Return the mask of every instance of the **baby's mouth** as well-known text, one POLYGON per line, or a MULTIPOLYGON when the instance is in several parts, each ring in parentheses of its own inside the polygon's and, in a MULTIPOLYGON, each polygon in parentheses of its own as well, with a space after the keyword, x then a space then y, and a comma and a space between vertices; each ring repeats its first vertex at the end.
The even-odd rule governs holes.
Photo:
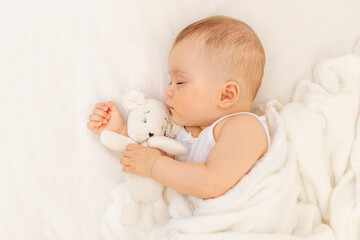
POLYGON ((171 110, 175 109, 174 108, 168 105, 166 106, 171 110))

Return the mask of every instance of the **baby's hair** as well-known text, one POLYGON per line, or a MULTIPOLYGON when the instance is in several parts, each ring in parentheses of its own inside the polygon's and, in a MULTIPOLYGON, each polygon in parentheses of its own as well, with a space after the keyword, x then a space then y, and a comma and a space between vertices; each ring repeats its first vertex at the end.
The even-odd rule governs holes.
POLYGON ((252 28, 242 21, 232 18, 224 16, 212 16, 193 23, 182 30, 175 39, 173 46, 182 40, 187 39, 192 37, 201 39, 203 41, 205 48, 208 52, 211 59, 212 68, 225 73, 224 77, 228 80, 236 80, 242 87, 244 82, 249 90, 248 95, 252 100, 255 98, 261 83, 264 70, 265 60, 265 53, 262 45, 252 28))

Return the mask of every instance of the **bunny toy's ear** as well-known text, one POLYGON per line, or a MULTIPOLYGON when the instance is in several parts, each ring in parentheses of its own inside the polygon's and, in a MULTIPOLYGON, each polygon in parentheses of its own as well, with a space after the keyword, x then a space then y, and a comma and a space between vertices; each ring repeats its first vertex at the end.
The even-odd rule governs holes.
POLYGON ((180 132, 181 128, 182 127, 178 125, 173 122, 171 116, 170 119, 168 122, 165 135, 166 136, 171 138, 175 138, 178 133, 180 132))
POLYGON ((132 111, 136 109, 137 109, 138 106, 141 105, 145 104, 147 101, 144 93, 138 92, 140 91, 130 90, 132 91, 128 91, 123 95, 122 100, 122 102, 124 106, 127 111, 132 111))

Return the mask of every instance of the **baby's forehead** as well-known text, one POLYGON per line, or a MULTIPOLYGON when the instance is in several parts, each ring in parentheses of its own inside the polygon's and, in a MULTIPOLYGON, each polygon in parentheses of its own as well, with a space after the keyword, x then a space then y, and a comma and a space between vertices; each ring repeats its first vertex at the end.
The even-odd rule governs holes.
POLYGON ((190 37, 185 39, 184 39, 174 45, 171 50, 169 54, 169 60, 172 55, 173 55, 179 54, 179 52, 183 55, 187 56, 188 55, 195 55, 203 60, 209 59, 208 60, 214 56, 218 55, 219 56, 221 55, 222 49, 206 44, 206 39, 205 39, 198 37, 190 37))
POLYGON ((181 70, 188 69, 198 69, 202 66, 211 65, 211 60, 210 49, 206 48, 204 44, 199 42, 192 39, 187 39, 182 42, 177 43, 177 45, 173 47, 169 55, 168 61, 169 73, 185 73, 181 70))

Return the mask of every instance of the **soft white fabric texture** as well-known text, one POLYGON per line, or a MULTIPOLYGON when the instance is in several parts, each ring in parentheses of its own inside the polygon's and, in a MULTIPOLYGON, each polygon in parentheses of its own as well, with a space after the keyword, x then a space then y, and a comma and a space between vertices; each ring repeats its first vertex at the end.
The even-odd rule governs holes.
POLYGON ((267 125, 265 116, 260 116, 260 117, 255 114, 246 112, 240 112, 231 114, 224 116, 216 121, 206 128, 202 130, 198 137, 193 137, 191 133, 186 131, 183 126, 178 136, 177 134, 176 140, 180 142, 187 148, 188 154, 181 156, 176 156, 176 160, 187 162, 195 162, 205 164, 208 155, 216 143, 213 134, 213 130, 216 125, 222 120, 233 115, 246 114, 254 116, 260 121, 263 126, 267 136, 268 142, 268 149, 270 146, 270 139, 269 130, 267 125))
MULTIPOLYGON (((88 131, 86 124, 96 102, 113 100, 127 119, 127 113, 119 102, 126 89, 139 89, 150 97, 165 100, 164 91, 168 83, 167 57, 173 41, 178 32, 190 23, 210 15, 221 14, 238 18, 252 26, 263 43, 266 53, 266 64, 262 87, 256 100, 255 106, 275 98, 284 104, 292 99, 296 82, 302 79, 312 79, 313 67, 319 60, 357 51, 354 44, 360 35, 360 2, 356 0, 304 0, 300 1, 278 0, 130 0, 0 0, 0 103, 1 109, 0 126, 0 240, 98 240, 102 217, 113 200, 109 192, 124 179, 119 162, 121 156, 103 147, 96 136, 88 131)), ((301 195, 303 199, 320 203, 326 217, 326 208, 335 209, 340 204, 336 217, 330 217, 330 221, 357 224, 355 207, 352 218, 347 218, 351 212, 340 211, 353 193, 349 187, 353 180, 348 173, 348 183, 340 177, 346 162, 336 161, 331 164, 310 165, 316 155, 301 155, 301 167, 312 170, 312 175, 304 175, 304 184, 310 188, 301 195), (334 178, 339 184, 336 191, 331 190, 333 185, 329 185, 319 199, 317 194, 322 182, 335 183, 334 178), (338 169, 330 181, 323 177, 331 168, 338 169), (338 196, 326 205, 326 197, 336 192, 338 196), (319 171, 319 178, 313 176, 319 171)), ((359 158, 359 151, 353 151, 351 160, 355 176, 359 176, 359 164, 354 160, 359 158)), ((328 156, 341 154, 330 149, 328 156)), ((357 184, 356 199, 359 199, 359 184, 357 184)), ((360 133, 356 127, 357 144, 360 133)), ((340 129, 334 133, 344 132, 340 129)))
MULTIPOLYGON (((122 204, 127 200, 127 190, 121 185, 112 192, 114 201, 104 218, 103 235, 104 239, 147 239, 155 240, 176 239, 213 240, 270 239, 291 240, 295 239, 314 240, 333 239, 346 240, 358 240, 360 236, 360 202, 359 195, 360 163, 360 139, 358 134, 360 126, 359 108, 360 100, 360 56, 348 55, 323 61, 315 67, 315 81, 300 81, 291 102, 284 105, 274 100, 260 106, 257 112, 267 115, 272 144, 265 156, 259 160, 250 172, 236 185, 225 194, 217 198, 205 200, 181 194, 169 189, 165 200, 169 202, 170 221, 163 225, 158 225, 151 221, 145 221, 148 217, 135 228, 124 228, 117 217, 122 211, 122 204)), ((150 211, 145 207, 142 211, 145 215, 150 211)))

